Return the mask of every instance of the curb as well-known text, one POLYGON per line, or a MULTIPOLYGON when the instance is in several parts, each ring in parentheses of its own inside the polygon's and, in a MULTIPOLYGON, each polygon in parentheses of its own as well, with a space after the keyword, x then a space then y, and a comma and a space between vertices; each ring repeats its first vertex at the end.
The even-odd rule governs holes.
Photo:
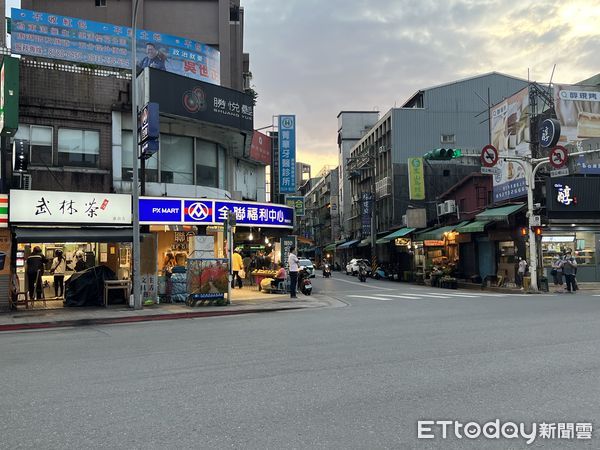
POLYGON ((113 317, 90 319, 63 320, 44 322, 0 325, 0 332, 55 328, 76 327, 95 325, 100 325, 124 323, 186 319, 221 316, 237 315, 257 313, 261 313, 307 309, 307 308, 299 306, 281 307, 266 309, 227 310, 221 311, 202 311, 140 316, 113 317))

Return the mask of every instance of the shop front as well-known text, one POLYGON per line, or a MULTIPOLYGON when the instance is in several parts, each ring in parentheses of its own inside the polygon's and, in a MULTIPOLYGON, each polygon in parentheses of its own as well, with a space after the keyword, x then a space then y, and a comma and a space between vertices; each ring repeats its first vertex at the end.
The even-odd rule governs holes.
POLYGON ((468 220, 455 225, 447 226, 436 228, 428 229, 416 234, 414 238, 416 251, 416 261, 417 267, 422 267, 425 272, 431 271, 435 267, 449 273, 453 273, 456 269, 460 255, 459 254, 458 239, 459 234, 455 230, 460 227, 467 224, 468 220))
MULTIPOLYGON (((102 280, 128 280, 131 276, 132 211, 131 206, 131 196, 122 194, 38 191, 28 190, 10 190, 10 224, 13 236, 13 273, 16 277, 14 286, 20 292, 29 292, 29 286, 41 285, 41 296, 36 291, 32 296, 28 293, 29 307, 63 307, 63 300, 67 305, 80 306, 91 304, 98 306, 103 298, 104 292, 96 292, 99 296, 87 299, 77 295, 77 285, 84 282, 83 272, 90 268, 102 268, 95 271, 96 277, 102 276, 102 280), (44 262, 43 270, 37 273, 36 280, 29 280, 28 259, 36 248, 40 249, 44 262), (52 262, 60 255, 66 260, 64 279, 59 281, 52 262)), ((128 300, 124 294, 114 297, 114 302, 124 303, 128 300)))
POLYGON ((378 256, 381 255, 380 261, 385 261, 386 264, 394 268, 400 273, 415 270, 415 247, 411 235, 416 229, 405 227, 385 235, 377 240, 376 244, 383 249, 378 251, 378 256))
POLYGON ((600 177, 594 176, 549 178, 546 185, 546 202, 548 225, 544 228, 541 240, 541 252, 543 268, 549 275, 554 259, 570 255, 576 259, 578 265, 577 274, 577 280, 581 282, 595 282, 600 281, 600 263, 595 255, 600 246, 600 189, 600 177))
POLYGON ((230 248, 236 249, 242 256, 245 269, 272 270, 280 260, 280 238, 288 234, 293 227, 293 209, 282 205, 215 199, 171 198, 158 197, 142 197, 139 204, 140 225, 148 225, 153 246, 142 247, 142 258, 154 261, 153 266, 148 268, 147 278, 155 280, 156 289, 151 295, 168 301, 183 302, 192 294, 200 298, 222 298, 227 291, 230 262, 230 248), (226 240, 231 226, 233 240, 231 244, 226 240), (229 216, 236 218, 226 223, 229 216))

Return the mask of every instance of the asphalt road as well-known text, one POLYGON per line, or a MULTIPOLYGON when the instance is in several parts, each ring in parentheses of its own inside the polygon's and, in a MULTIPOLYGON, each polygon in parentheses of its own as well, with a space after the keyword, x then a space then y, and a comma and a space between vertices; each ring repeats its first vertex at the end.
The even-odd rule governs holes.
POLYGON ((82 449, 87 448, 163 449, 168 448, 246 449, 327 448, 339 449, 422 448, 526 448, 526 438, 498 439, 456 437, 451 427, 445 440, 439 425, 423 434, 436 434, 434 439, 418 439, 418 420, 476 422, 481 425, 499 418, 498 424, 525 422, 527 434, 534 423, 593 423, 592 439, 546 439, 539 437, 528 448, 600 448, 600 298, 588 294, 523 296, 434 289, 387 281, 360 283, 354 278, 336 272, 333 279, 314 279, 315 293, 331 295, 347 303, 347 307, 301 311, 0 334, 0 378, 5 381, 0 400, 0 448, 82 449))

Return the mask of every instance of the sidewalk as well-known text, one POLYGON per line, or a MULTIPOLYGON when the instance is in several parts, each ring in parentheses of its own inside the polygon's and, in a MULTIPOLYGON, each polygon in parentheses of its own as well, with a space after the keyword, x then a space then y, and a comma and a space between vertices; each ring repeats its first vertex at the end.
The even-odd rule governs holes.
MULTIPOLYGON (((500 287, 490 286, 482 287, 481 284, 462 282, 458 282, 458 288, 463 289, 495 292, 502 293, 517 293, 528 294, 528 292, 516 287, 500 287)), ((600 294, 600 282, 578 282, 579 291, 584 291, 587 293, 596 293, 600 294)), ((548 293, 564 292, 564 285, 555 287, 553 283, 549 283, 548 288, 548 293)))
POLYGON ((205 306, 189 307, 182 303, 170 304, 165 303, 142 309, 136 310, 120 305, 111 306, 107 308, 95 307, 20 310, 0 313, 0 332, 33 329, 67 327, 163 320, 186 319, 194 318, 267 312, 316 308, 346 306, 343 303, 323 295, 304 296, 300 293, 297 299, 292 300, 288 295, 264 294, 253 289, 246 288, 234 291, 231 304, 224 306, 205 306))

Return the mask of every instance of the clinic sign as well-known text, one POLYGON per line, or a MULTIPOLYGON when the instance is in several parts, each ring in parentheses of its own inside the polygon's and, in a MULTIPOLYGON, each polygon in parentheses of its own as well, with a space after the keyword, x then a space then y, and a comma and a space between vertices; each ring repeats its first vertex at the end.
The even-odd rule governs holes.
POLYGON ((132 221, 132 209, 131 196, 126 194, 113 194, 97 193, 19 190, 10 190, 9 218, 11 223, 50 224, 130 225, 132 221))
POLYGON ((296 176, 295 172, 296 152, 296 132, 295 115, 279 115, 278 135, 279 147, 279 193, 294 193, 296 190, 296 176))
POLYGON ((293 228, 293 220, 294 212, 293 208, 281 205, 250 202, 241 202, 225 200, 166 198, 142 197, 139 201, 140 224, 170 224, 203 225, 215 225, 222 224, 230 211, 235 214, 237 226, 260 226, 280 228, 293 228))

